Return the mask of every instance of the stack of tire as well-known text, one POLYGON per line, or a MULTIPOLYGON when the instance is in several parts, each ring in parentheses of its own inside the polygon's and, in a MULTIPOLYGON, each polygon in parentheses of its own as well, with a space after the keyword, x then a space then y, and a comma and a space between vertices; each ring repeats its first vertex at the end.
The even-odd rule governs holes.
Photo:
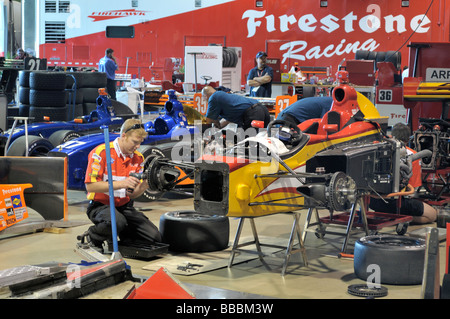
POLYGON ((79 91, 80 97, 82 96, 83 111, 84 115, 88 115, 91 111, 95 110, 97 106, 96 101, 99 95, 98 91, 100 87, 101 88, 106 88, 107 78, 106 73, 98 72, 84 72, 82 76, 81 85, 79 91))
POLYGON ((66 104, 66 74, 62 72, 36 71, 29 72, 29 85, 30 89, 29 94, 29 117, 34 119, 29 122, 42 122, 46 116, 52 121, 67 121, 68 117, 68 108, 66 104))
POLYGON ((401 70, 401 53, 397 51, 382 51, 378 52, 376 51, 358 50, 355 54, 355 59, 358 60, 373 60, 376 62, 374 63, 383 62, 391 62, 397 70, 401 70))
POLYGON ((83 108, 83 94, 81 90, 83 83, 84 76, 85 72, 66 72, 66 101, 68 109, 68 119, 69 121, 86 114, 83 108))
POLYGON ((29 101, 30 91, 29 76, 31 71, 24 70, 20 70, 22 71, 19 71, 19 86, 18 90, 19 108, 19 116, 22 117, 29 117, 30 99, 29 101))

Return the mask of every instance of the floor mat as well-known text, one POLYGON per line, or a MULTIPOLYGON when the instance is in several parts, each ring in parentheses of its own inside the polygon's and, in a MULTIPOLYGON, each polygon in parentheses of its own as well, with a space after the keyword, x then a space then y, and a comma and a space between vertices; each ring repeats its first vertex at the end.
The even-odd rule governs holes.
MULTIPOLYGON (((144 270, 155 271, 162 267, 166 268, 171 274, 184 275, 188 276, 206 272, 222 268, 227 267, 232 249, 232 242, 229 246, 227 249, 221 251, 200 253, 171 253, 165 257, 154 261, 143 267, 144 270)), ((253 251, 256 253, 242 252, 237 252, 233 261, 233 265, 259 258, 254 245, 245 246, 245 250, 253 251)), ((288 240, 287 239, 259 236, 259 240, 262 245, 266 244, 275 245, 283 247, 287 245, 288 240)), ((268 247, 262 246, 261 249, 264 254, 268 256, 272 255, 283 250, 282 248, 268 247)), ((254 239, 250 237, 242 237, 239 243, 247 243, 254 239)))

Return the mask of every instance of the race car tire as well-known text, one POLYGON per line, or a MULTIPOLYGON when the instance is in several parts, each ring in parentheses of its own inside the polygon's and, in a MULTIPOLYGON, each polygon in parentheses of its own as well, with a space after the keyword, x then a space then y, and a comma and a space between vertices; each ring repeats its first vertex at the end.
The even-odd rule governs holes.
POLYGON ((42 122, 44 121, 44 117, 49 117, 51 121, 67 121, 68 115, 68 108, 67 106, 63 107, 38 107, 31 105, 29 111, 29 117, 35 118, 31 121, 35 123, 38 122, 42 122))
POLYGON ((77 90, 83 97, 83 102, 86 103, 96 103, 96 101, 99 95, 98 90, 98 88, 82 88, 78 90, 77 90))
POLYGON ((26 87, 24 87, 20 86, 18 92, 19 99, 19 103, 24 104, 30 104, 30 88, 26 87))
POLYGON ((176 211, 163 214, 160 218, 159 230, 160 230, 164 243, 169 244, 169 250, 179 252, 206 252, 219 251, 228 247, 229 243, 229 220, 227 216, 211 215, 203 215, 199 214, 194 211, 176 211))
POLYGON ((75 94, 75 104, 82 104, 84 100, 84 96, 82 91, 79 89, 78 88, 75 92, 71 91, 66 91, 66 103, 69 104, 73 103, 74 101, 73 99, 75 94))
POLYGON ((64 91, 66 87, 66 74, 62 72, 35 71, 30 73, 29 78, 30 89, 39 90, 60 91, 64 91))
POLYGON ((114 109, 115 114, 118 116, 123 115, 130 115, 135 113, 125 104, 121 102, 113 100, 111 100, 112 105, 114 109))
POLYGON ((26 104, 20 104, 19 107, 19 117, 29 117, 29 113, 30 105, 26 104))
POLYGON ((380 284, 405 285, 412 285, 421 284, 423 278, 426 244, 424 239, 393 235, 370 235, 362 238, 356 241, 354 251, 354 271, 357 277, 363 280, 371 280, 379 275, 380 284), (379 268, 379 273, 374 271, 379 268))
MULTIPOLYGON (((142 154, 144 157, 144 172, 148 166, 153 158, 156 156, 165 157, 165 156, 161 150, 157 148, 152 147, 139 150, 142 154)), ((157 200, 163 196, 165 192, 147 189, 141 196, 135 199, 136 201, 141 202, 148 202, 157 200)))
POLYGON ((107 80, 106 73, 100 72, 86 72, 83 76, 83 80, 82 87, 85 88, 105 88, 106 86, 107 80))
POLYGON ((66 93, 64 90, 60 91, 48 91, 31 89, 29 96, 29 104, 38 107, 66 107, 66 93))
MULTIPOLYGON (((54 148, 50 141, 48 139, 42 138, 40 136, 28 135, 28 156, 46 156, 49 151, 54 148)), ((8 156, 26 156, 26 136, 21 136, 13 141, 13 142, 9 147, 6 154, 8 156)))
POLYGON ((85 72, 67 72, 66 75, 66 89, 72 89, 75 82, 76 82, 76 88, 79 89, 83 87, 83 81, 85 72))
POLYGON ((29 80, 30 74, 32 71, 26 70, 22 70, 20 71, 19 72, 19 86, 24 87, 30 88, 29 80))
POLYGON ((80 137, 81 135, 77 132, 70 130, 59 130, 61 131, 57 131, 50 135, 49 140, 55 148, 60 145, 69 141, 80 137))

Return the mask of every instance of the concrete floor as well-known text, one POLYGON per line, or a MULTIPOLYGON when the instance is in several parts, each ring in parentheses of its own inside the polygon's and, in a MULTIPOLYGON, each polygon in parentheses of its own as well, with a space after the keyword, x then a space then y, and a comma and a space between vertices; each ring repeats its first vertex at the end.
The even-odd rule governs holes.
MULTIPOLYGON (((258 258, 245 262, 204 273, 188 276, 175 275, 175 278, 184 284, 224 289, 249 294, 254 294, 271 298, 296 299, 362 299, 351 295, 347 291, 348 285, 365 283, 354 275, 353 260, 337 258, 344 237, 327 234, 324 239, 319 239, 312 233, 308 233, 305 244, 309 263, 308 267, 304 266, 298 255, 292 256, 285 277, 280 276, 282 259, 271 257, 265 258, 263 264, 258 258)), ((0 270, 26 265, 35 265, 55 261, 63 263, 71 262, 78 263, 82 258, 74 250, 77 241, 76 236, 82 233, 91 225, 85 214, 87 203, 84 192, 68 191, 69 209, 68 220, 87 222, 79 226, 65 228, 63 233, 36 232, 11 236, 0 233, 0 270)), ((193 200, 189 197, 176 195, 165 197, 155 202, 147 203, 136 203, 136 207, 146 208, 145 213, 155 225, 159 225, 160 216, 169 211, 193 209, 193 200)), ((291 215, 279 214, 255 219, 259 236, 266 238, 289 239, 293 220, 291 215)), ((420 299, 422 286, 418 285, 399 286, 395 285, 382 285, 388 289, 388 294, 384 299, 420 299)), ((91 298, 101 299, 122 298, 133 284, 126 284, 95 294, 91 298)), ((150 261, 131 259, 125 259, 133 274, 149 278, 154 272, 143 269, 150 261)), ((440 283, 444 274, 446 258, 444 240, 440 244, 440 283)), ((238 223, 238 219, 230 218, 230 242, 233 242, 238 223)), ((363 233, 352 236, 347 252, 352 252, 355 240, 364 234, 363 233)), ((251 224, 247 223, 241 237, 251 236, 251 224)), ((379 233, 395 233, 395 227, 383 228, 379 233)), ((301 214, 301 229, 305 222, 306 211, 301 214)), ((415 226, 409 225, 408 232, 426 226, 415 226)), ((163 260, 166 256, 162 256, 158 259, 163 260)))

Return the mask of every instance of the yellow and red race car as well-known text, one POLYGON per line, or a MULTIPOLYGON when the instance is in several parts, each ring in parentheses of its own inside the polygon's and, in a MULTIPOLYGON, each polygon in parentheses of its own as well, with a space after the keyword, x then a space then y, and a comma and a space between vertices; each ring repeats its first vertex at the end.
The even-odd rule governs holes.
MULTIPOLYGON (((387 118, 381 117, 372 103, 346 82, 347 71, 339 71, 341 82, 332 92, 333 102, 330 111, 325 114, 323 118, 306 120, 297 127, 290 127, 284 121, 274 121, 265 129, 236 143, 236 136, 226 136, 227 141, 235 141, 229 146, 209 154, 205 154, 193 165, 189 164, 194 170, 194 206, 197 213, 211 215, 226 215, 230 217, 256 217, 297 210, 302 207, 328 207, 335 210, 347 210, 359 192, 379 194, 389 194, 398 192, 408 178, 402 177, 400 160, 405 158, 406 152, 400 142, 386 136, 387 118)), ((152 178, 162 178, 163 174, 155 174, 159 171, 170 171, 169 167, 175 165, 166 161, 152 167, 152 178)), ((176 184, 176 174, 171 174, 172 181, 165 181, 165 185, 176 184)))

